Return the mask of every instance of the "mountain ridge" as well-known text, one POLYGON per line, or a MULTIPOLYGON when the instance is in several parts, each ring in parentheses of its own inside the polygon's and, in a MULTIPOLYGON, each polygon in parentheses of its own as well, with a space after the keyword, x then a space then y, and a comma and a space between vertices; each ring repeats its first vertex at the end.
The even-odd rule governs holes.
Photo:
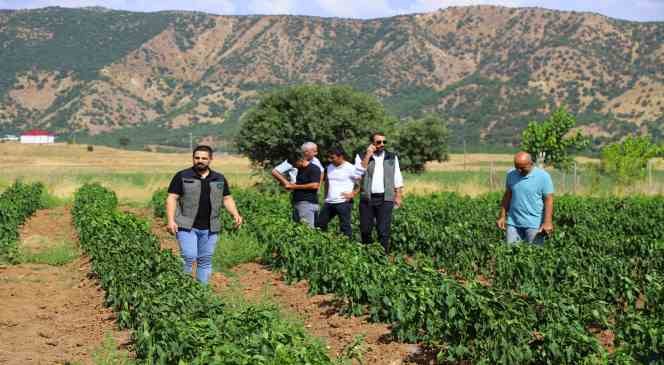
POLYGON ((343 83, 378 96, 390 112, 401 118, 416 117, 426 112, 437 112, 449 121, 456 143, 517 145, 519 132, 531 120, 541 120, 555 107, 566 104, 579 118, 580 128, 596 137, 598 144, 632 133, 648 133, 660 138, 664 127, 664 22, 637 22, 615 19, 594 13, 564 12, 535 8, 512 8, 484 5, 448 8, 432 12, 365 20, 282 15, 219 16, 199 12, 167 11, 148 13, 93 9, 47 8, 0 14, 0 57, 8 61, 0 71, 0 133, 35 127, 50 129, 62 134, 102 135, 142 126, 155 130, 172 128, 225 137, 237 127, 237 118, 266 90, 299 83, 343 83))

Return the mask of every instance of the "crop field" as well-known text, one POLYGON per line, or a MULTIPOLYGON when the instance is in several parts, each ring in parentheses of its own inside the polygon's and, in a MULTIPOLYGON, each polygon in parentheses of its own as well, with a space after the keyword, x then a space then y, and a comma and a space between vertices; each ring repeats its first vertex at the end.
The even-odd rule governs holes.
POLYGON ((286 198, 245 191, 234 195, 248 223, 246 228, 265 248, 262 260, 285 273, 289 281, 308 280, 311 293, 333 293, 343 304, 345 311, 351 315, 367 314, 372 320, 391 324, 393 337, 403 341, 422 343, 436 351, 439 362, 503 364, 657 363, 664 360, 664 231, 656 228, 664 218, 664 198, 582 198, 565 196, 558 199, 556 209, 557 232, 544 248, 504 245, 493 223, 499 195, 469 198, 447 193, 409 198, 394 217, 393 244, 397 255, 387 258, 378 245, 366 247, 332 233, 324 233, 289 223, 289 204, 286 198))
MULTIPOLYGON (((432 165, 430 171, 420 177, 420 190, 406 196, 403 206, 395 210, 392 233, 393 252, 387 257, 379 245, 360 245, 356 215, 353 224, 356 236, 352 241, 338 234, 334 223, 326 233, 291 222, 289 195, 264 192, 252 186, 256 179, 242 158, 222 156, 217 161, 221 170, 234 169, 232 193, 246 224, 234 231, 229 216, 222 216, 223 229, 214 259, 215 273, 210 287, 202 287, 181 271, 181 262, 172 237, 163 237, 164 187, 174 171, 187 165, 189 156, 142 153, 117 154, 115 150, 99 148, 90 155, 81 149, 78 161, 71 158, 73 146, 56 146, 55 150, 43 151, 21 161, 12 157, 12 168, 24 167, 34 175, 21 175, 23 182, 12 182, 9 171, 4 171, 0 208, 0 297, 8 311, 0 315, 0 363, 153 364, 433 364, 664 364, 664 211, 663 196, 590 196, 557 194, 554 215, 555 232, 542 248, 528 245, 507 246, 495 224, 501 194, 477 189, 471 196, 425 188, 454 174, 474 179, 484 163, 507 168, 510 156, 483 156, 432 165), (24 345, 22 326, 10 316, 21 311, 46 327, 63 313, 89 305, 64 298, 57 309, 54 298, 32 308, 15 300, 32 284, 35 296, 25 299, 30 304, 44 295, 46 264, 63 266, 47 280, 62 280, 65 293, 96 295, 112 314, 96 309, 98 320, 90 344, 77 340, 66 346, 69 327, 60 335, 38 329, 24 345), (67 250, 55 257, 52 251, 30 252, 26 246, 49 245, 49 237, 62 228, 72 230, 67 242, 57 239, 58 248, 67 250), (117 330, 101 356, 95 344, 111 324, 117 330), (257 272, 273 282, 268 289, 255 284, 257 272), (246 296, 252 291, 262 291, 267 303, 256 302, 246 296), (300 292, 317 299, 313 303, 298 296, 300 292), (61 171, 57 178, 43 179, 44 175, 61 171), (42 235, 30 242, 31 229, 42 235)), ((34 322, 25 322, 29 331, 34 322)))

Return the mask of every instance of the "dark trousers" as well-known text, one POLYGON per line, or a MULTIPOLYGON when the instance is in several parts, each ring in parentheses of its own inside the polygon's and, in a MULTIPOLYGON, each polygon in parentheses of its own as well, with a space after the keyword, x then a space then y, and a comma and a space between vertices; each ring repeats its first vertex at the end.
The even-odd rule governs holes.
POLYGON ((392 216, 392 211, 394 206, 393 202, 384 200, 384 194, 372 194, 371 200, 365 199, 361 199, 359 204, 360 220, 360 230, 363 243, 368 244, 372 242, 372 233, 374 226, 377 229, 379 241, 384 248, 386 253, 389 253, 390 245, 390 235, 392 216))
POLYGON ((352 206, 352 201, 349 202, 333 204, 329 203, 325 203, 319 214, 318 221, 318 225, 323 231, 327 230, 329 222, 336 216, 339 217, 341 233, 347 236, 348 238, 352 238, 351 218, 352 206))

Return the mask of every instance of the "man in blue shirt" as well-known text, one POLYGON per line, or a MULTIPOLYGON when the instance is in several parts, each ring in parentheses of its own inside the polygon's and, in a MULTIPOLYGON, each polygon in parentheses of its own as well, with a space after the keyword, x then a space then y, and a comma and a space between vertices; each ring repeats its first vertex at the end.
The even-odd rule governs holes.
POLYGON ((514 162, 514 168, 508 172, 506 180, 506 190, 502 200, 500 214, 497 220, 497 226, 501 229, 506 231, 506 243, 514 243, 521 241, 543 245, 544 237, 553 232, 553 197, 554 189, 550 175, 544 170, 534 166, 531 155, 525 152, 520 152, 515 155, 514 162))

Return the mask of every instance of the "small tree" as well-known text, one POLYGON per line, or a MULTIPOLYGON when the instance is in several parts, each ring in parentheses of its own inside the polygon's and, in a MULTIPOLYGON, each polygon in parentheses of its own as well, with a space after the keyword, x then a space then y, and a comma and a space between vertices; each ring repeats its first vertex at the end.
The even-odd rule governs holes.
POLYGON ((530 122, 528 126, 524 131, 522 135, 521 149, 528 152, 534 157, 540 159, 543 157, 543 161, 537 161, 558 168, 569 169, 573 161, 572 151, 583 149, 589 145, 589 139, 578 132, 570 136, 570 131, 576 124, 576 118, 566 111, 565 107, 561 107, 555 111, 544 122, 530 122))
POLYGON ((438 115, 432 114, 428 114, 420 119, 415 120, 410 119, 399 125, 396 142, 400 165, 404 170, 412 172, 419 173, 424 171, 426 162, 435 160, 439 162, 448 161, 448 142, 449 134, 446 123, 438 115))
POLYGON ((123 136, 124 137, 120 137, 118 141, 120 146, 125 147, 127 147, 130 143, 131 141, 129 137, 123 136))
POLYGON ((264 95, 256 106, 249 110, 242 118, 240 131, 236 141, 239 150, 257 166, 264 168, 269 168, 289 157, 306 141, 313 141, 319 145, 319 155, 324 156, 328 147, 341 146, 349 154, 365 148, 369 143, 368 137, 376 130, 391 134, 396 121, 386 113, 382 104, 374 97, 345 86, 302 85, 283 89, 264 95))
POLYGON ((617 179, 620 184, 628 184, 634 179, 641 179, 645 178, 647 166, 650 159, 658 156, 662 156, 662 148, 652 143, 649 137, 639 137, 629 136, 621 142, 610 144, 603 148, 601 152, 601 168, 603 172, 617 179))

